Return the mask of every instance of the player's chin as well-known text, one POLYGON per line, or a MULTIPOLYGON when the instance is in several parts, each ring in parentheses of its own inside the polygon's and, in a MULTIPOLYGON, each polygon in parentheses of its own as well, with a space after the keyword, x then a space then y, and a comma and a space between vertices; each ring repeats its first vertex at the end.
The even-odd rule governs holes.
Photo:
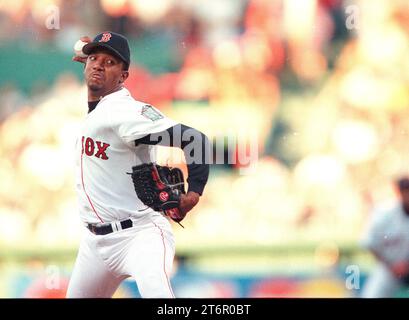
POLYGON ((104 84, 102 82, 90 80, 87 84, 89 89, 92 91, 97 91, 101 90, 104 86, 104 84))

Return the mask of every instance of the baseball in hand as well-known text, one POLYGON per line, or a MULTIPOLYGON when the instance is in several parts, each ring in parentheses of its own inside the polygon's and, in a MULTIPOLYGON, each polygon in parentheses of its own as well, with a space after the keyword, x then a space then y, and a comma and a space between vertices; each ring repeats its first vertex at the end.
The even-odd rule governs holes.
POLYGON ((87 43, 80 40, 79 40, 75 43, 74 48, 75 54, 80 57, 85 58, 88 56, 82 52, 82 49, 87 43))

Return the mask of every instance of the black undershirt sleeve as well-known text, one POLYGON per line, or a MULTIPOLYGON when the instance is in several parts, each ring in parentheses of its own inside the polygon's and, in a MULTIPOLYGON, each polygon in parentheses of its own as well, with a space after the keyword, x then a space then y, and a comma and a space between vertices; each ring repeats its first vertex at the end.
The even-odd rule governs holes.
POLYGON ((207 136, 195 129, 182 124, 178 124, 164 131, 154 134, 150 134, 139 139, 135 140, 135 145, 142 144, 167 146, 172 147, 177 147, 182 149, 184 153, 188 170, 188 176, 187 180, 188 184, 188 191, 192 191, 202 195, 203 191, 208 179, 209 173, 210 145, 207 136))

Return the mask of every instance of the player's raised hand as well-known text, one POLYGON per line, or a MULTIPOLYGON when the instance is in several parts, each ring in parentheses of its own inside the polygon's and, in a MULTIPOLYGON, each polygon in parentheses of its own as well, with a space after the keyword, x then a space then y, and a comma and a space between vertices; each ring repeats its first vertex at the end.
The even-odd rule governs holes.
POLYGON ((87 59, 87 55, 85 55, 82 51, 82 47, 86 44, 91 42, 92 40, 87 36, 83 36, 75 43, 74 48, 75 55, 72 57, 72 61, 80 62, 85 64, 87 59))

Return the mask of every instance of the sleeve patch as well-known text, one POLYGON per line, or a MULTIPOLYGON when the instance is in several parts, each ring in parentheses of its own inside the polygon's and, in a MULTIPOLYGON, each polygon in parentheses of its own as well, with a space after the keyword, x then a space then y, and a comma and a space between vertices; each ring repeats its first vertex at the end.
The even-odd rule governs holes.
POLYGON ((163 118, 163 115, 162 115, 150 105, 146 105, 142 107, 141 115, 152 121, 155 121, 163 118))

